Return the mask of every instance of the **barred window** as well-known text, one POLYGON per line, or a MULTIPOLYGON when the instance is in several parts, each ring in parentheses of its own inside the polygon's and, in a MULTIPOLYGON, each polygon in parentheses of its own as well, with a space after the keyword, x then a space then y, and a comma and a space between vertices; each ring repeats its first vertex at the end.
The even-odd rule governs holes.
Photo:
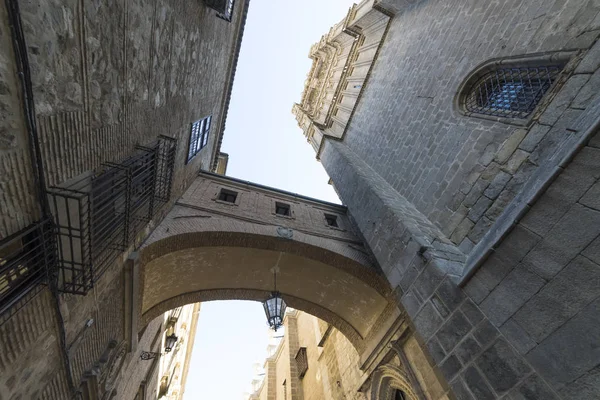
POLYGON ((473 84, 469 85, 463 101, 466 111, 478 114, 509 118, 527 118, 535 109, 542 98, 558 77, 563 67, 559 65, 545 66, 494 68, 479 76, 473 84))
POLYGON ((307 351, 306 347, 300 347, 295 357, 296 365, 297 363, 298 374, 299 378, 303 378, 307 372, 308 366, 307 351))
POLYGON ((210 132, 211 120, 211 116, 209 116, 204 118, 193 123, 191 128, 190 135, 188 154, 187 162, 189 162, 201 149, 207 145, 210 132))

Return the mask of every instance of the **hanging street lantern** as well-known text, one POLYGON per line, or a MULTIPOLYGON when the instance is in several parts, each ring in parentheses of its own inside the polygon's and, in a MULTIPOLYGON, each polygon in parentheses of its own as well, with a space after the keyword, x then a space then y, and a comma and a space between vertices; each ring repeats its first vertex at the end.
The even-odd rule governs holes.
POLYGON ((263 305, 269 326, 275 331, 283 325, 283 320, 287 306, 285 302, 281 297, 281 294, 277 291, 276 286, 276 273, 274 270, 274 290, 269 298, 263 302, 263 305))
POLYGON ((166 337, 165 344, 165 352, 170 352, 178 341, 178 337, 173 333, 172 333, 166 337))

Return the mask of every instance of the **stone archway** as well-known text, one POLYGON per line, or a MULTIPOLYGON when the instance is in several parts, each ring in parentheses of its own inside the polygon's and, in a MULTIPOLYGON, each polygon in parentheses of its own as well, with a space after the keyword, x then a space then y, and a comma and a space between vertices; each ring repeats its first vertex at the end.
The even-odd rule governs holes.
POLYGON ((412 387, 409 380, 406 376, 404 371, 400 367, 389 364, 385 364, 377 368, 377 370, 373 373, 372 378, 371 393, 370 400, 394 400, 394 396, 398 390, 403 394, 405 400, 419 400, 419 398, 412 387))
POLYGON ((343 333, 357 348, 361 348, 363 342, 388 306, 389 289, 385 281, 357 261, 321 247, 279 237, 247 233, 218 231, 220 232, 194 232, 173 235, 145 246, 140 253, 142 283, 141 318, 142 326, 168 310, 189 303, 216 300, 264 300, 273 288, 273 268, 278 271, 278 289, 290 307, 305 311, 326 321, 343 333))
POLYGON ((343 206, 323 202, 228 178, 207 174, 199 176, 141 247, 139 251, 139 278, 140 285, 138 305, 140 328, 166 311, 185 304, 215 300, 245 300, 264 301, 273 289, 273 271, 277 271, 277 289, 290 307, 310 313, 327 322, 345 335, 361 354, 379 330, 389 328, 389 321, 398 317, 399 313, 388 282, 383 273, 373 262, 361 239, 355 235, 352 224, 343 206), (288 204, 292 213, 284 219, 274 213, 275 202, 288 204), (218 194, 224 189, 237 195, 235 202, 229 203, 219 200, 218 194), (324 215, 334 215, 338 224, 333 229, 327 225, 324 215))

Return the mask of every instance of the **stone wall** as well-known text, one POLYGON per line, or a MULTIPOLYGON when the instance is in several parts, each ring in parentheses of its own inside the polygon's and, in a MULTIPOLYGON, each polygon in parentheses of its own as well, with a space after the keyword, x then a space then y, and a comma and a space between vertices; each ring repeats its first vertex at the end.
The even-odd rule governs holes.
MULTIPOLYGON (((147 145, 161 135, 178 138, 174 192, 180 195, 199 167, 211 169, 223 128, 228 100, 228 89, 241 18, 245 8, 242 1, 235 9, 232 23, 215 17, 215 13, 201 2, 132 0, 96 1, 88 2, 46 0, 21 2, 21 16, 28 48, 39 138, 46 182, 49 186, 58 185, 106 162, 116 162, 132 154, 135 145, 147 145), (191 163, 186 163, 191 123, 212 114, 212 124, 209 143, 191 163)), ((0 207, 11 212, 3 213, 0 234, 4 236, 33 222, 38 215, 37 206, 31 196, 37 190, 30 179, 31 175, 27 136, 24 127, 9 31, 5 20, 4 50, 5 57, 0 66, 4 72, 0 78, 5 91, 6 117, 2 124, 1 166, 5 169, 0 207)))
POLYGON ((423 216, 385 182, 344 143, 327 141, 321 159, 391 284, 398 294, 398 302, 409 316, 421 346, 426 349, 432 366, 446 381, 438 398, 451 391, 460 399, 499 398, 506 395, 529 398, 587 398, 599 390, 593 382, 598 355, 587 350, 597 338, 588 333, 598 326, 595 301, 599 298, 596 249, 600 232, 595 192, 598 179, 597 100, 570 127, 570 138, 526 184, 507 211, 509 215, 498 221, 519 222, 509 231, 499 225, 488 232, 501 238, 497 244, 486 244, 490 255, 486 260, 483 248, 478 252, 483 264, 470 279, 465 271, 473 260, 467 259, 423 220, 423 216), (519 210, 519 204, 526 204, 517 219, 509 220, 511 210, 519 210), (537 194, 527 194, 532 188, 540 190, 537 194), (550 177, 554 170, 557 174, 553 183, 550 177), (456 286, 457 276, 462 278, 457 280, 466 287, 456 286), (570 151, 575 157, 565 156, 570 151))
MULTIPOLYGON (((30 64, 38 134, 45 180, 48 185, 57 185, 108 162, 117 162, 130 155, 137 144, 146 145, 162 134, 178 139, 172 201, 182 193, 200 168, 211 168, 220 143, 240 38, 247 11, 247 2, 237 2, 231 24, 221 19, 201 2, 128 0, 109 2, 99 1, 85 2, 48 0, 19 2, 30 64), (190 123, 212 114, 212 126, 208 145, 190 163, 186 163, 190 123)), ((139 336, 140 347, 123 349, 129 344, 124 329, 132 315, 126 313, 124 297, 129 285, 124 279, 123 265, 128 253, 144 240, 164 214, 164 209, 137 237, 134 244, 94 283, 94 288, 85 295, 54 295, 45 288, 0 327, 3 338, 17 337, 19 343, 1 342, 0 393, 3 398, 70 399, 76 390, 91 391, 98 395, 115 390, 119 398, 134 398, 142 380, 152 387, 157 385, 151 362, 139 360, 139 351, 161 347, 153 341, 160 324, 151 323, 139 336)), ((16 68, 4 3, 0 8, 3 53, 5 57, 0 62, 0 96, 6 112, 0 126, 0 239, 41 218, 29 153, 29 142, 20 105, 21 89, 17 84, 16 68)), ((147 390, 147 398, 151 398, 153 390, 147 390)))
POLYGON ((590 50, 600 31, 600 5, 590 0, 529 1, 473 2, 458 0, 444 1, 377 1, 382 6, 396 11, 346 134, 345 143, 392 187, 435 224, 466 253, 478 242, 537 167, 543 163, 564 138, 564 127, 586 108, 593 93, 597 92, 597 44, 590 50), (454 99, 463 81, 478 65, 493 59, 567 50, 572 51, 573 62, 565 69, 562 79, 528 126, 522 127, 475 117, 465 117, 456 109, 454 99), (586 61, 577 66, 580 57, 586 57, 586 61))

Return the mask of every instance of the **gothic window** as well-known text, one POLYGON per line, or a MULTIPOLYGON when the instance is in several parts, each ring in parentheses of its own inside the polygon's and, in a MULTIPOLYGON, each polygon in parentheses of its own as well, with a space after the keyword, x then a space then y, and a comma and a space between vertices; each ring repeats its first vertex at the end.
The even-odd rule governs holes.
POLYGON ((186 163, 188 163, 201 149, 207 145, 210 132, 211 120, 211 116, 209 116, 204 118, 193 123, 190 132, 189 146, 188 151, 188 155, 186 163))
POLYGON ((394 398, 394 400, 405 400, 405 397, 402 391, 398 390, 396 390, 394 398))
POLYGON ((465 81, 460 88, 457 98, 460 111, 469 116, 474 116, 523 125, 533 116, 534 112, 544 97, 553 87, 555 83, 559 78, 571 54, 565 53, 555 53, 542 55, 522 56, 509 59, 495 60, 478 67, 465 81))

